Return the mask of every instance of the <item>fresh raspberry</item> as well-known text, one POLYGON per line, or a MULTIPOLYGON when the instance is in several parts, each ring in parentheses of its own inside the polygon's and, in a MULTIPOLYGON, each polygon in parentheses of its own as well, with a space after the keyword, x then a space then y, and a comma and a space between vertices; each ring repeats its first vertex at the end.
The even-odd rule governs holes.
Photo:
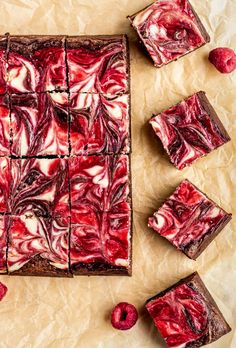
POLYGON ((113 310, 111 314, 111 323, 114 328, 121 330, 127 330, 133 327, 137 321, 138 317, 138 313, 135 307, 131 304, 124 302, 120 302, 122 303, 117 304, 113 310))
POLYGON ((217 48, 212 50, 209 55, 209 61, 222 73, 230 73, 236 69, 236 56, 235 52, 231 49, 229 48, 224 47, 220 48, 217 48))
POLYGON ((8 290, 8 289, 4 284, 0 282, 0 301, 4 298, 8 290))

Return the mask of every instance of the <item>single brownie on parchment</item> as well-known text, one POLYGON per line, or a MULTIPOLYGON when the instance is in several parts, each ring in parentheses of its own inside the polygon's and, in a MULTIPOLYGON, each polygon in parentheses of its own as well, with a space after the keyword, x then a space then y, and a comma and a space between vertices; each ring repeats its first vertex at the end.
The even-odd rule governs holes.
POLYGON ((217 305, 206 287, 197 272, 181 280, 172 286, 153 297, 146 302, 146 308, 153 319, 155 324, 165 341, 168 348, 180 347, 183 348, 194 348, 204 346, 217 340, 224 335, 231 331, 230 327, 227 323, 217 305))
POLYGON ((157 0, 152 4, 133 15, 128 17, 133 27, 136 31, 141 41, 154 63, 155 67, 161 67, 193 51, 209 42, 210 38, 200 19, 188 0, 157 0))
POLYGON ((174 192, 164 203, 157 212, 156 211, 148 221, 148 226, 154 229, 159 234, 166 239, 179 250, 186 254, 190 259, 195 259, 200 255, 231 219, 231 214, 227 213, 214 202, 210 199, 195 186, 187 180, 183 180, 174 192))
POLYGON ((230 140, 230 138, 214 109, 203 91, 200 91, 191 96, 174 106, 152 117, 149 122, 157 136, 159 137, 172 163, 180 170, 187 166, 191 165, 198 158, 205 156, 213 150, 223 145, 230 140))

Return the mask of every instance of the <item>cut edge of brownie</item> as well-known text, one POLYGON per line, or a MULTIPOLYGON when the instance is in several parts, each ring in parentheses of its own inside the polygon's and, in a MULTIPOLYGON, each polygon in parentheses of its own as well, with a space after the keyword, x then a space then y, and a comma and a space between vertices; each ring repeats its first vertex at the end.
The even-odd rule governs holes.
MULTIPOLYGON (((231 140, 231 139, 225 128, 223 124, 212 105, 206 95, 206 92, 204 91, 200 91, 196 93, 195 93, 198 97, 202 106, 211 119, 212 119, 219 129, 221 133, 224 137, 225 139, 225 143, 231 140)), ((221 146, 220 144, 218 147, 221 146)))
POLYGON ((13 35, 9 34, 9 52, 16 52, 21 54, 27 57, 27 56, 33 52, 39 50, 37 49, 55 47, 62 48, 65 50, 66 35, 13 35))
POLYGON ((204 345, 215 341, 224 335, 231 331, 231 328, 225 319, 223 315, 215 301, 205 285, 199 275, 197 271, 188 276, 179 280, 179 281, 174 284, 156 295, 148 299, 145 304, 146 308, 149 303, 157 299, 162 297, 168 293, 168 292, 173 291, 179 286, 185 284, 189 286, 194 290, 199 292, 203 298, 206 303, 208 308, 211 310, 209 314, 211 321, 214 325, 213 327, 211 324, 211 328, 215 334, 213 338, 208 336, 208 334, 204 341, 204 345), (219 332, 215 331, 217 328, 219 332), (222 330, 219 330, 219 326, 220 328, 222 330))
POLYGON ((156 1, 142 9, 143 10, 138 11, 134 14, 126 17, 130 20, 131 24, 131 25, 134 29, 137 35, 142 48, 145 49, 146 52, 149 58, 154 64, 155 68, 161 68, 164 66, 166 66, 171 63, 178 60, 183 57, 189 54, 202 47, 208 43, 210 42, 210 36, 206 30, 200 18, 192 6, 189 0, 188 1, 188 2, 196 20, 199 29, 205 41, 200 45, 195 48, 168 62, 157 65, 149 53, 142 36, 139 35, 137 28, 133 25, 133 21, 136 16, 140 13, 146 10, 153 5, 156 1))
POLYGON ((8 274, 11 276, 15 275, 22 276, 34 276, 47 277, 45 276, 54 277, 73 277, 73 276, 68 267, 68 270, 65 270, 57 268, 51 265, 49 261, 43 258, 39 255, 36 255, 26 263, 19 269, 15 271, 10 271, 8 266, 8 274))
POLYGON ((73 275, 83 275, 87 276, 106 275, 113 276, 118 275, 122 275, 131 276, 132 272, 130 265, 128 268, 120 266, 116 266, 103 262, 94 262, 92 263, 80 263, 75 266, 71 265, 71 268, 73 275))
POLYGON ((215 202, 206 194, 202 191, 190 181, 188 179, 184 179, 180 184, 184 181, 186 181, 190 184, 208 200, 216 207, 223 211, 225 215, 222 218, 218 224, 218 226, 216 229, 212 229, 206 233, 202 237, 199 244, 190 243, 187 245, 177 249, 181 251, 188 257, 193 260, 197 260, 196 259, 209 245, 217 236, 224 228, 229 222, 232 218, 232 214, 227 212, 220 206, 215 202))

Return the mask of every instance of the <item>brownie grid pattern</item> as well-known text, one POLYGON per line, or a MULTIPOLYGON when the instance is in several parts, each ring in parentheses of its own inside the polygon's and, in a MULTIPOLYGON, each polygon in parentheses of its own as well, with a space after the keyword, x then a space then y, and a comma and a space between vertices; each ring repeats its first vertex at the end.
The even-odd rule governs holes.
POLYGON ((61 36, 33 36, 19 37, 6 34, 0 41, 0 171, 0 273, 48 276, 70 276, 74 274, 130 274, 131 193, 130 188, 130 132, 129 59, 127 37, 122 35, 116 36, 69 37, 61 36))

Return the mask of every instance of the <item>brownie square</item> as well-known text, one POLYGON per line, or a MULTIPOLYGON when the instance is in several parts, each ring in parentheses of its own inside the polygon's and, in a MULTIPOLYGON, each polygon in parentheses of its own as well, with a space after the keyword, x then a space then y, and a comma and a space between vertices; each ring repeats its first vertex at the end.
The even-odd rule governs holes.
POLYGON ((142 43, 153 61, 155 66, 159 68, 193 51, 209 42, 210 38, 200 19, 196 13, 188 0, 174 0, 170 1, 162 0, 157 0, 152 4, 134 15, 128 17, 133 27, 136 31, 142 43))
POLYGON ((0 156, 9 156, 10 154, 10 143, 11 139, 10 132, 10 112, 9 99, 8 95, 4 94, 6 95, 0 95, 0 156))
POLYGON ((60 90, 61 91, 67 90, 66 63, 65 40, 65 36, 10 36, 10 40, 8 58, 8 70, 7 68, 8 77, 7 86, 10 93, 42 92, 60 90))
POLYGON ((69 125, 68 96, 66 92, 63 93, 53 92, 51 93, 14 94, 11 95, 11 117, 12 139, 11 154, 17 156, 37 156, 60 155, 69 155, 69 125))
POLYGON ((109 154, 129 153, 130 149, 130 126, 129 103, 129 96, 125 94, 117 96, 85 93, 71 93, 70 97, 71 101, 70 108, 70 133, 71 155, 109 154))
POLYGON ((169 348, 179 347, 188 348, 200 347, 211 343, 217 340, 232 330, 227 323, 214 300, 202 281, 197 272, 181 280, 169 288, 150 299, 146 302, 146 307, 154 322, 169 348))
POLYGON ((6 73, 7 55, 7 50, 8 42, 7 35, 3 36, 0 36, 0 94, 5 94, 7 90, 6 85, 6 73))
POLYGON ((11 184, 11 213, 16 216, 26 214, 33 214, 37 217, 42 216, 46 218, 50 217, 54 218, 59 216, 68 217, 70 213, 69 208, 69 193, 68 170, 68 166, 67 159, 57 158, 45 159, 47 158, 32 158, 30 159, 12 159, 11 166, 12 183, 11 184))
POLYGON ((122 274, 127 275, 131 275, 131 211, 110 211, 108 212, 95 210, 93 206, 80 205, 77 209, 76 219, 71 226, 70 251, 70 257, 71 267, 73 274, 82 275, 122 274))
POLYGON ((82 205, 92 208, 96 211, 115 211, 119 212, 123 211, 127 211, 131 209, 130 186, 129 156, 125 155, 110 156, 82 156, 69 159, 69 173, 70 181, 71 203, 71 213, 72 223, 77 221, 76 215, 80 213, 80 206, 82 205))
POLYGON ((11 212, 10 211, 9 201, 10 191, 11 175, 10 170, 11 166, 10 159, 6 157, 0 157, 0 214, 3 214, 11 212))
POLYGON ((8 216, 0 215, 0 274, 4 274, 7 273, 7 264, 6 260, 7 246, 7 232, 8 220, 8 216))
POLYGON ((115 95, 128 92, 129 86, 129 65, 128 40, 126 35, 109 35, 107 36, 82 36, 68 37, 66 41, 67 58, 69 75, 69 87, 71 92, 88 92, 115 95))
POLYGON ((196 259, 206 248, 210 243, 220 232, 231 219, 231 215, 226 212, 210 199, 195 186, 187 180, 183 180, 175 191, 164 203, 161 208, 150 217, 147 225, 152 228, 163 237, 165 238, 179 250, 185 253, 190 259, 196 259))
POLYGON ((187 166, 200 157, 205 156, 213 150, 221 146, 230 140, 230 138, 215 111, 203 91, 200 91, 189 97, 178 104, 159 114, 152 117, 150 122, 156 134, 160 139, 164 148, 169 156, 171 162, 180 170, 187 166))
POLYGON ((9 236, 7 262, 8 266, 8 274, 13 275, 46 276, 67 277, 71 276, 69 269, 69 217, 65 217, 45 218, 41 216, 37 216, 32 213, 27 213, 16 216, 11 216, 10 219, 9 236))

